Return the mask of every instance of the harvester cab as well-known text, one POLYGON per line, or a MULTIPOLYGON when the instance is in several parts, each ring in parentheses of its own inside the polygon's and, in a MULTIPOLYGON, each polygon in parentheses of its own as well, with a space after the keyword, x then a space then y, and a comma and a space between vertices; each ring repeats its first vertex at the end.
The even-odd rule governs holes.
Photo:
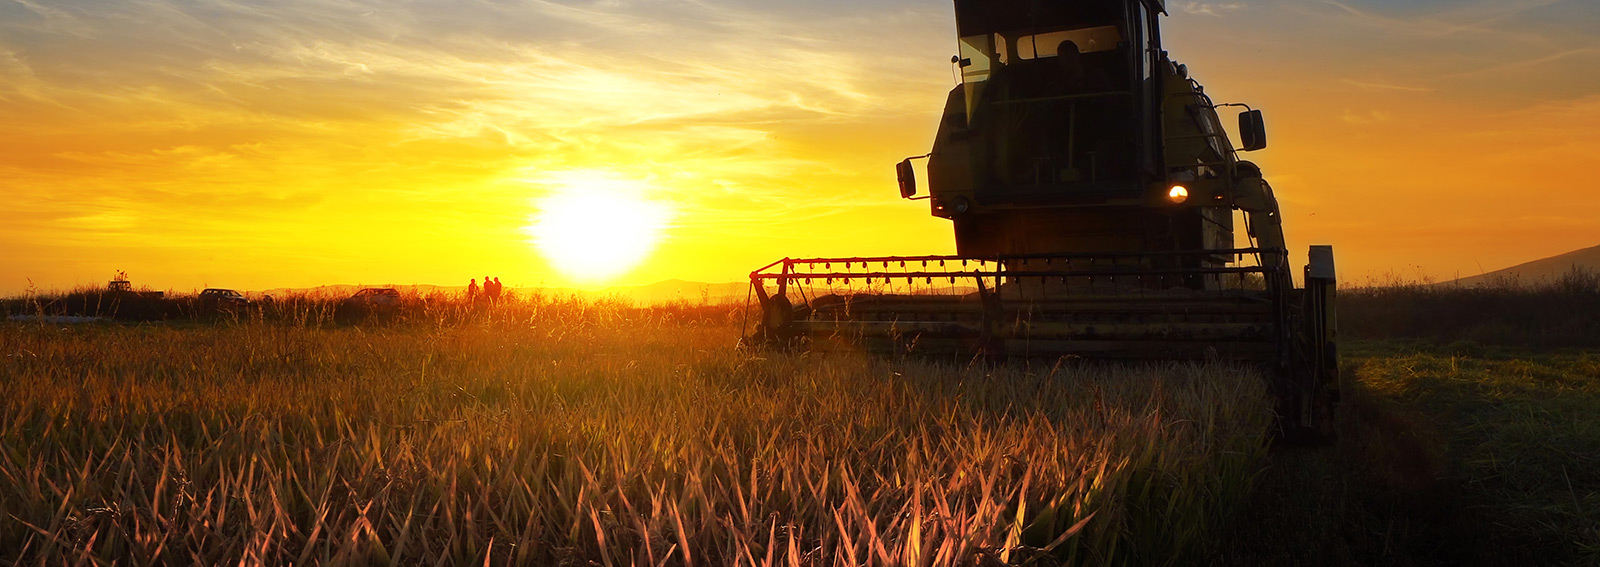
POLYGON ((1232 359, 1259 363, 1269 369, 1286 429, 1326 430, 1337 395, 1332 248, 1312 247, 1302 289, 1295 288, 1276 199, 1260 168, 1238 155, 1267 147, 1263 113, 1240 104, 1217 104, 1162 47, 1159 20, 1166 10, 1164 0, 956 0, 959 84, 949 92, 931 152, 896 164, 901 197, 928 202, 932 215, 952 221, 957 256, 784 259, 751 274, 763 315, 755 336, 768 343, 824 345, 841 342, 885 352, 1014 358, 1071 356, 1100 359, 1232 359), (1231 142, 1217 111, 1237 107, 1240 147, 1231 142), (927 195, 921 195, 913 162, 926 159, 927 195), (1235 235, 1235 218, 1242 219, 1245 234, 1235 235))

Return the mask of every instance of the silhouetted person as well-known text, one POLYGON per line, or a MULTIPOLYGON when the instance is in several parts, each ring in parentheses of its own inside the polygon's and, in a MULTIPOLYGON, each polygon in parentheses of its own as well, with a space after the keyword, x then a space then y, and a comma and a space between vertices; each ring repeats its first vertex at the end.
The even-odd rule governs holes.
POLYGON ((469 302, 473 301, 476 297, 479 288, 475 278, 469 282, 469 286, 467 288, 467 298, 469 302))
POLYGON ((1072 93, 1098 93, 1112 90, 1111 82, 1102 69, 1088 65, 1077 44, 1070 40, 1060 42, 1057 48, 1057 60, 1061 70, 1066 91, 1072 93))
POLYGON ((498 277, 495 277, 493 281, 494 283, 494 291, 493 295, 494 299, 498 300, 501 296, 503 291, 503 286, 498 277))

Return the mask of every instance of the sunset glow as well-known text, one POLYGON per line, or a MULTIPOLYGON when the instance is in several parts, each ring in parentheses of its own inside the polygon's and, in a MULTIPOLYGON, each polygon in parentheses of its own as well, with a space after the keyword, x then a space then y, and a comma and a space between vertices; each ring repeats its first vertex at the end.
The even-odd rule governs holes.
POLYGON ((573 280, 588 283, 605 283, 635 268, 652 253, 664 235, 671 214, 668 206, 651 200, 647 186, 639 182, 589 173, 563 175, 555 191, 535 202, 539 210, 526 230, 551 266, 573 280))
MULTIPOLYGON (((954 74, 948 59, 957 50, 951 2, 726 1, 504 2, 271 0, 247 4, 219 0, 73 1, 0 3, 0 256, 0 293, 103 284, 116 269, 155 289, 306 287, 331 283, 382 282, 456 284, 493 272, 511 286, 644 284, 669 279, 728 283, 781 257, 953 253, 952 225, 897 195, 893 164, 928 152, 954 74), (563 190, 555 177, 576 170, 649 186, 613 197, 612 215, 552 216, 558 207, 585 208, 578 184, 563 190), (545 238, 568 221, 584 231, 617 222, 646 232, 603 247, 593 238, 545 238), (627 214, 660 220, 638 225, 627 214)), ((1600 3, 1566 0, 1423 2, 1262 0, 1245 2, 1169 2, 1165 46, 1219 102, 1243 102, 1265 111, 1272 147, 1250 156, 1273 182, 1295 255, 1314 242, 1338 246, 1342 277, 1358 282, 1391 274, 1449 279, 1600 244, 1596 197, 1587 190, 1600 137, 1600 77, 1579 71, 1600 65, 1600 3)))

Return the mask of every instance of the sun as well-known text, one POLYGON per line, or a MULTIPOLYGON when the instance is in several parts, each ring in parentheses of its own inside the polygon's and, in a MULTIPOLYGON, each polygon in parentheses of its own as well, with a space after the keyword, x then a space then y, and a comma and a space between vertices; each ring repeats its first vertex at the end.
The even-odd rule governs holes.
POLYGON ((548 184, 550 193, 533 201, 537 211, 530 219, 531 223, 526 229, 531 242, 554 268, 573 281, 581 283, 605 283, 636 268, 653 252, 664 236, 672 216, 672 209, 664 203, 650 199, 648 183, 590 171, 554 175, 548 184))

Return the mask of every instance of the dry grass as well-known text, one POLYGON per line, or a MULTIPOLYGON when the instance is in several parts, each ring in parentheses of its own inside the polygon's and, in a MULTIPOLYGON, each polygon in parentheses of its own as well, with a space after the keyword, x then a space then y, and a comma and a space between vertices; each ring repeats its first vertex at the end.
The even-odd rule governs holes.
POLYGON ((1170 564, 1204 553, 1206 531, 1233 512, 1259 468, 1270 417, 1261 379, 1244 369, 1213 366, 963 368, 852 355, 762 354, 736 349, 738 313, 708 308, 649 309, 538 299, 482 309, 442 301, 404 325, 338 328, 307 307, 304 317, 194 325, 0 326, 0 562, 19 564, 789 565, 1170 564))

